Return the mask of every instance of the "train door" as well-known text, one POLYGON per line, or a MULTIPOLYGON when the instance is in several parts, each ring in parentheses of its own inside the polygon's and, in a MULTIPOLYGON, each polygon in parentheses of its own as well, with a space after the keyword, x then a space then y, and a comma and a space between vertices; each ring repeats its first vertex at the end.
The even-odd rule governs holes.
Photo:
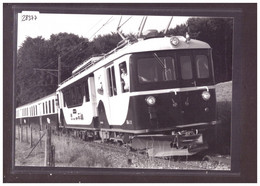
POLYGON ((108 120, 110 117, 110 112, 108 96, 108 84, 106 76, 106 68, 104 67, 94 72, 94 80, 96 96, 97 108, 97 114, 100 126, 103 128, 108 128, 109 126, 108 120))
POLYGON ((114 125, 121 125, 125 122, 128 111, 129 99, 129 88, 130 90, 129 83, 129 69, 126 62, 127 59, 122 59, 122 58, 116 61, 115 61, 113 65, 108 66, 106 69, 108 81, 108 96, 110 113, 110 117, 109 121, 114 125))
POLYGON ((106 72, 108 83, 108 105, 107 109, 109 109, 109 112, 107 112, 108 118, 110 124, 114 123, 114 115, 113 113, 115 108, 115 104, 114 106, 112 105, 116 103, 118 92, 118 84, 116 82, 115 70, 115 66, 113 65, 111 65, 106 68, 106 72))

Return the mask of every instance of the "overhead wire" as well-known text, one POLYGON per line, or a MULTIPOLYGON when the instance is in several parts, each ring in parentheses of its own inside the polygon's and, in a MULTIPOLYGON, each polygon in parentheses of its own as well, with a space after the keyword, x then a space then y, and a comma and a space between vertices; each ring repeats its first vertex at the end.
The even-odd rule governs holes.
MULTIPOLYGON (((62 56, 60 57, 64 58, 72 52, 76 50, 80 47, 82 47, 80 46, 86 42, 84 41, 82 41, 82 42, 75 46, 71 49, 68 51, 62 56)), ((110 23, 113 19, 111 19, 115 16, 111 16, 96 32, 90 37, 90 39, 95 35, 106 25, 110 23)), ((43 66, 42 68, 46 68, 46 67, 55 63, 57 62, 55 61, 53 62, 51 62, 43 66)), ((124 23, 123 23, 118 27, 120 28, 133 17, 131 15, 131 17, 127 19, 124 23)), ((104 19, 100 19, 98 22, 98 23, 91 27, 89 31, 88 32, 91 30, 103 20, 104 19)), ((67 60, 69 59, 67 58, 66 58, 67 60)), ((71 57, 70 55, 69 57, 71 57)))
POLYGON ((95 27, 104 19, 102 17, 97 23, 90 28, 87 32, 87 34, 95 27))
MULTIPOLYGON (((96 32, 97 34, 105 25, 109 24, 112 20, 110 20, 114 17, 112 16, 97 30, 90 38, 91 39, 95 34, 96 36, 96 32)), ((72 49, 67 52, 61 57, 63 58, 68 55, 72 52, 79 48, 80 46, 81 48, 80 44, 81 45, 85 42, 82 42, 80 43, 72 49)), ((70 56, 65 59, 67 60, 72 56, 70 56)), ((100 22, 102 20, 101 18, 100 22)))
MULTIPOLYGON (((67 62, 72 56, 73 58, 72 54, 71 56, 67 56, 70 54, 74 51, 80 48, 81 47, 83 46, 80 46, 86 42, 87 41, 83 41, 81 42, 77 45, 72 48, 64 54, 61 57, 66 60, 63 62, 67 62)), ((90 39, 100 31, 104 26, 108 24, 113 20, 115 19, 111 19, 115 16, 111 16, 95 33, 88 39, 90 39)), ((58 62, 54 60, 55 61, 48 62, 48 63, 43 65, 41 68, 45 68, 58 62)), ((100 19, 96 24, 91 27, 87 33, 91 32, 89 31, 91 30, 99 24, 103 19, 100 19)), ((119 29, 133 17, 131 16, 132 17, 128 18, 125 22, 118 26, 119 28, 119 29)))
MULTIPOLYGON (((127 22, 132 18, 132 16, 125 21, 125 22, 118 26, 118 30, 119 29, 127 22)), ((120 21, 121 23, 121 20, 120 21)))
POLYGON ((114 16, 111 16, 107 21, 107 22, 102 25, 102 27, 97 30, 90 38, 91 39, 95 34, 96 36, 96 32, 97 34, 107 23, 108 25, 108 23, 112 18, 114 16))

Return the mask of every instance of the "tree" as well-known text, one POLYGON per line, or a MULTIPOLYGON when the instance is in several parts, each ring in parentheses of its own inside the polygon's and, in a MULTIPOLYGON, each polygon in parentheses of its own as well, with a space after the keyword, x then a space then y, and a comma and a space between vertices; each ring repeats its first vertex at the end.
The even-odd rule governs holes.
POLYGON ((93 47, 93 51, 95 54, 99 54, 106 53, 110 51, 116 47, 118 43, 122 40, 120 36, 116 33, 113 33, 102 36, 100 34, 98 37, 94 39, 92 43, 93 47))
POLYGON ((61 81, 62 81, 70 77, 73 69, 85 60, 89 58, 94 54, 100 54, 108 52, 117 46, 117 44, 121 39, 119 35, 114 33, 102 36, 99 36, 91 42, 87 39, 73 34, 63 33, 51 35, 50 39, 46 40, 41 37, 33 38, 28 37, 24 42, 18 52, 17 58, 16 83, 16 92, 17 106, 22 105, 40 98, 55 92, 58 82, 57 73, 43 70, 46 69, 58 69, 58 57, 61 56, 61 81), (41 69, 37 70, 34 69, 41 69))
POLYGON ((28 37, 22 45, 22 47, 18 50, 17 59, 16 81, 17 87, 16 98, 17 96, 17 104, 24 103, 25 103, 29 100, 32 102, 31 97, 37 98, 36 99, 41 97, 45 93, 41 93, 47 91, 49 90, 44 88, 40 86, 41 82, 44 87, 46 81, 42 81, 47 78, 43 74, 34 72, 34 68, 38 68, 42 65, 42 61, 45 61, 47 57, 46 52, 47 47, 45 41, 42 37, 32 38, 28 37), (32 91, 36 86, 38 91, 39 90, 38 94, 32 91))
POLYGON ((182 25, 177 25, 173 30, 172 28, 168 30, 170 31, 167 32, 167 35, 173 35, 178 36, 178 35, 182 36, 186 36, 185 35, 188 30, 187 25, 185 24, 180 24, 182 25))
POLYGON ((229 18, 191 18, 186 22, 190 30, 191 36, 195 39, 201 40, 209 43, 212 48, 214 66, 215 72, 216 82, 228 81, 232 79, 232 54, 233 24, 233 20, 229 18))
POLYGON ((24 42, 21 47, 18 51, 17 60, 16 80, 17 88, 16 96, 17 100, 17 105, 24 104, 35 100, 45 96, 54 92, 58 86, 58 82, 57 73, 48 71, 43 69, 58 69, 58 56, 61 55, 62 57, 62 76, 63 80, 67 78, 71 75, 71 70, 86 58, 86 52, 84 52, 88 46, 88 40, 84 38, 81 38, 73 34, 62 33, 55 35, 51 35, 50 40, 46 40, 41 37, 33 38, 28 37, 24 42))
POLYGON ((91 52, 88 51, 89 42, 88 39, 86 39, 82 37, 78 37, 77 35, 65 33, 60 33, 55 35, 51 35, 49 42, 48 40, 49 50, 52 52, 49 54, 51 61, 56 61, 54 68, 58 69, 58 65, 57 60, 60 55, 61 59, 61 68, 62 66, 61 73, 62 77, 61 78, 62 81, 66 79, 71 76, 71 72, 73 68, 83 61, 85 59, 89 57, 91 52))

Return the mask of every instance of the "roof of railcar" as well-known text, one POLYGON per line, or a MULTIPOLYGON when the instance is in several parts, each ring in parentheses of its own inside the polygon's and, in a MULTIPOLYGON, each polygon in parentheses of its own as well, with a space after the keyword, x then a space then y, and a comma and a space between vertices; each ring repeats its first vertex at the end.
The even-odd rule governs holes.
POLYGON ((174 36, 172 37, 160 37, 141 40, 137 42, 128 44, 124 47, 120 49, 119 49, 107 56, 104 56, 104 58, 100 60, 94 65, 90 67, 80 71, 79 73, 76 73, 66 80, 62 82, 57 90, 60 90, 65 87, 78 80, 91 73, 112 61, 117 59, 122 56, 129 54, 144 52, 155 51, 171 50, 192 49, 207 49, 212 48, 205 42, 193 39, 189 39, 191 40, 187 43, 186 40, 187 39, 182 36, 174 36), (173 37, 177 37, 179 40, 179 44, 176 46, 172 45, 170 41, 173 37))
POLYGON ((53 93, 51 94, 41 98, 34 101, 18 107, 15 109, 20 109, 25 107, 25 108, 29 106, 34 105, 42 101, 51 97, 55 97, 56 95, 56 93, 53 93))

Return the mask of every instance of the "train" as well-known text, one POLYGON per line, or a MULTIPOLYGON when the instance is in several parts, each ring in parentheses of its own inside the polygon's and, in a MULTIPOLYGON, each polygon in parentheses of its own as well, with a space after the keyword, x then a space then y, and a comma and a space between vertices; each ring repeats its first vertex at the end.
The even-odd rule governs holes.
POLYGON ((34 121, 40 123, 51 123, 60 129, 83 131, 87 138, 99 139, 103 142, 112 141, 130 145, 132 149, 146 150, 150 156, 158 157, 165 156, 182 156, 194 155, 209 148, 205 135, 207 131, 218 123, 216 116, 216 100, 214 71, 212 55, 212 49, 208 43, 193 39, 188 36, 155 36, 152 29, 147 35, 137 39, 123 39, 116 48, 106 54, 94 56, 84 61, 73 70, 71 77, 60 83, 55 93, 20 107, 16 108, 16 118, 18 125, 34 121))

